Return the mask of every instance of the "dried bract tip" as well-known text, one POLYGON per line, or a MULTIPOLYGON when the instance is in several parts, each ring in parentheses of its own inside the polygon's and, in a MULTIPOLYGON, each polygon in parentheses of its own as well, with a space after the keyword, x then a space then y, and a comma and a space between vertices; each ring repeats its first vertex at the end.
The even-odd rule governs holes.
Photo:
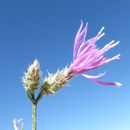
POLYGON ((23 82, 25 85, 25 89, 31 93, 32 94, 36 93, 35 92, 38 88, 38 86, 40 82, 41 75, 40 70, 40 66, 37 60, 35 60, 33 64, 29 66, 28 70, 29 71, 25 72, 25 76, 23 78, 23 82))
MULTIPOLYGON (((17 130, 19 130, 18 125, 23 119, 21 119, 17 121, 16 121, 15 117, 13 121, 14 125, 14 129, 17 130)), ((22 123, 22 127, 23 129, 23 125, 22 123)))
POLYGON ((59 70, 54 74, 52 74, 48 73, 48 78, 45 78, 43 85, 41 87, 41 91, 44 95, 55 94, 57 91, 65 86, 66 86, 68 79, 69 81, 68 73, 68 69, 66 66, 66 68, 60 71, 59 70))

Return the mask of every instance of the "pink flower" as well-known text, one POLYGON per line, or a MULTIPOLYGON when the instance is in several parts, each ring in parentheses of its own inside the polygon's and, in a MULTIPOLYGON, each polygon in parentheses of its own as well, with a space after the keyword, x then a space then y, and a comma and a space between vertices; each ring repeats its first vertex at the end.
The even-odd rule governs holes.
POLYGON ((104 29, 104 27, 102 27, 98 34, 93 38, 90 39, 86 41, 85 40, 87 32, 88 25, 86 22, 86 25, 82 31, 83 23, 83 21, 81 21, 81 25, 76 35, 74 44, 73 57, 73 62, 70 67, 69 70, 69 76, 73 76, 78 74, 82 74, 85 77, 92 80, 101 85, 105 86, 110 85, 121 86, 121 83, 117 82, 105 82, 97 80, 96 78, 98 78, 104 75, 106 73, 102 73, 95 76, 91 76, 83 73, 89 72, 88 71, 96 69, 101 66, 113 60, 120 59, 120 54, 117 55, 112 58, 105 58, 104 55, 108 50, 114 47, 119 44, 119 41, 117 42, 112 41, 106 45, 101 49, 97 48, 95 43, 106 33, 102 33, 102 32, 104 29))

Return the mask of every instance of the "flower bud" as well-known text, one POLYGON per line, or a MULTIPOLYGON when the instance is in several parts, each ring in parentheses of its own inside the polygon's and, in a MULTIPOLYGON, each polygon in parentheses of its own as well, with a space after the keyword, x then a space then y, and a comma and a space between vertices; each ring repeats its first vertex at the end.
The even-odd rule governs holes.
POLYGON ((45 95, 51 94, 55 94, 57 91, 65 86, 66 86, 66 84, 68 80, 68 69, 66 66, 66 68, 60 71, 59 70, 54 74, 52 74, 48 73, 48 78, 45 78, 43 85, 41 87, 41 92, 45 95))
POLYGON ((35 60, 33 64, 29 66, 28 70, 29 71, 25 72, 25 76, 23 78, 23 82, 25 85, 25 90, 29 91, 31 94, 34 94, 37 89, 38 89, 38 85, 40 84, 40 80, 41 74, 39 71, 40 71, 40 66, 37 60, 35 60))

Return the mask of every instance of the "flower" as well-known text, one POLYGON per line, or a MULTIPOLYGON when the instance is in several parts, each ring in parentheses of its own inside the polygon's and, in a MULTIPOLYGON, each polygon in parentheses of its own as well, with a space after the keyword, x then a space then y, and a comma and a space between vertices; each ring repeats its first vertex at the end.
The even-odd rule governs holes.
POLYGON ((40 66, 37 60, 35 60, 33 64, 29 66, 28 71, 26 72, 24 77, 23 78, 23 82, 25 85, 25 90, 29 91, 31 94, 34 94, 37 89, 38 89, 38 85, 40 84, 41 73, 39 72, 40 70, 40 66))
POLYGON ((114 40, 113 40, 102 48, 102 49, 97 48, 95 43, 106 33, 102 33, 103 29, 104 31, 104 27, 102 27, 98 34, 94 37, 86 41, 85 40, 87 32, 88 25, 86 22, 86 25, 82 31, 83 23, 82 19, 81 21, 81 24, 79 29, 76 35, 74 43, 73 58, 73 63, 70 65, 68 73, 69 76, 73 76, 78 74, 82 74, 85 77, 92 80, 101 85, 105 86, 110 85, 121 86, 121 83, 117 82, 105 82, 97 80, 96 78, 98 78, 104 75, 106 73, 102 73, 98 75, 94 76, 89 75, 85 74, 83 73, 85 73, 92 70, 96 69, 101 66, 113 60, 120 59, 120 54, 117 55, 112 58, 105 58, 104 55, 108 50, 114 47, 119 44, 119 40, 118 42, 114 42, 114 40))

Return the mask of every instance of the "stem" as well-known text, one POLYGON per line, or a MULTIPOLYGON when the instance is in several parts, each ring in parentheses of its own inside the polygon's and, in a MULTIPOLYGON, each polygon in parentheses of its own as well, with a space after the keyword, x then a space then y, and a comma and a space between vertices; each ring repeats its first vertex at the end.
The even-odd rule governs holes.
POLYGON ((21 129, 22 130, 23 130, 23 123, 21 129))
POLYGON ((32 130, 36 130, 36 120, 37 108, 37 103, 33 103, 32 110, 32 124, 33 122, 32 126, 32 130))
POLYGON ((32 103, 36 102, 31 98, 31 97, 28 91, 26 89, 26 94, 28 98, 29 98, 32 103))
POLYGON ((37 104, 39 102, 43 95, 42 92, 40 92, 37 97, 36 100, 37 104))

